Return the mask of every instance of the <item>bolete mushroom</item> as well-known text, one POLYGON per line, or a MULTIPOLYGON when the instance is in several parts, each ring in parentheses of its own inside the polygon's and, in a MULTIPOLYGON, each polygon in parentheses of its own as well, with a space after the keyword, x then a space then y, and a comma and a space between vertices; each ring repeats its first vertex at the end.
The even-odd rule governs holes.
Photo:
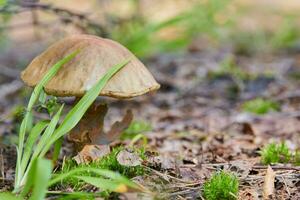
MULTIPOLYGON (((34 87, 42 78, 49 69, 59 60, 76 50, 80 49, 80 53, 71 61, 63 66, 59 71, 48 83, 45 87, 45 92, 51 95, 61 97, 74 96, 78 98, 82 97, 107 71, 111 67, 123 61, 131 56, 131 61, 114 76, 109 81, 98 96, 104 96, 113 97, 119 99, 130 98, 150 92, 159 89, 160 85, 156 81, 148 70, 139 59, 136 58, 130 51, 120 44, 114 41, 91 35, 74 35, 65 38, 55 43, 45 51, 34 59, 22 73, 20 78, 29 86, 34 87)), ((78 143, 108 143, 112 141, 110 136, 116 135, 115 131, 120 131, 126 127, 130 122, 132 118, 132 114, 129 110, 125 117, 121 122, 117 122, 113 125, 113 129, 105 135, 96 132, 102 132, 103 120, 108 108, 104 105, 97 106, 93 104, 87 112, 81 122, 72 130, 73 140, 78 143), (83 130, 82 126, 86 126, 86 123, 90 123, 88 130, 83 130), (97 138, 96 135, 100 135, 104 138, 97 138), (96 118, 101 121, 95 121, 96 118)))

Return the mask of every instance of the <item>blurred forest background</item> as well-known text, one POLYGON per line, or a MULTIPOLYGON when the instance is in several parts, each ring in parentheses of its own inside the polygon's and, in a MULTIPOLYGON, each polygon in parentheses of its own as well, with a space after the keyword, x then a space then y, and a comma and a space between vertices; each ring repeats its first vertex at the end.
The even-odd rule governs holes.
MULTIPOLYGON (((84 1, 79 0, 73 1, 69 0, 59 1, 1 0, 1 28, 1 55, 13 49, 20 53, 17 63, 29 63, 24 56, 30 52, 34 55, 41 50, 36 46, 42 49, 48 44, 56 41, 66 35, 78 33, 88 33, 111 38, 118 41, 127 47, 140 57, 149 57, 159 53, 173 51, 187 47, 195 43, 202 43, 198 48, 208 49, 214 47, 229 46, 239 53, 263 53, 290 48, 297 48, 299 32, 299 16, 300 3, 296 0, 283 1, 277 0, 264 0, 260 1, 242 0, 192 0, 188 1, 178 0, 149 1, 145 0, 96 0, 84 1)), ((6 59, 1 58, 1 63, 6 59)))
MULTIPOLYGON (((240 174, 241 188, 240 196, 255 193, 262 194, 261 187, 265 168, 255 168, 253 163, 261 163, 258 152, 266 143, 284 141, 292 151, 299 151, 300 143, 299 135, 300 101, 300 0, 108 0, 45 0, 41 1, 27 0, 0 0, 0 137, 3 143, 10 144, 16 141, 11 133, 16 133, 16 128, 19 121, 18 115, 29 93, 19 78, 20 71, 37 55, 51 44, 68 35, 82 33, 92 34, 113 39, 127 47, 144 62, 162 87, 156 94, 139 97, 129 101, 114 101, 109 119, 121 117, 119 109, 132 108, 139 123, 137 133, 144 132, 149 140, 148 147, 160 154, 162 163, 161 169, 172 171, 179 178, 191 181, 203 181, 203 168, 199 169, 199 163, 207 164, 209 169, 213 167, 227 167, 225 163, 243 160, 246 164, 235 164, 237 168, 247 171, 240 174), (257 171, 256 175, 250 174, 250 168, 257 171), (254 188, 249 189, 249 181, 254 188)), ((299 199, 299 169, 292 168, 280 173, 286 180, 278 178, 276 188, 276 196, 281 195, 285 200, 289 195, 299 199)), ((160 188, 155 186, 155 189, 174 195, 194 197, 199 195, 196 190, 183 188, 162 184, 160 188)), ((300 164, 300 159, 293 164, 300 164)))

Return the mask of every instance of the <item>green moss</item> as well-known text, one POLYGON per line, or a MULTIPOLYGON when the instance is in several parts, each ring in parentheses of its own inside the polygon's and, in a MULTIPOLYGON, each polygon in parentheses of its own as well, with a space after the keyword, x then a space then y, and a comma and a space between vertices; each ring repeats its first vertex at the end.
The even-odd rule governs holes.
POLYGON ((266 114, 267 113, 271 111, 279 111, 280 109, 280 105, 276 102, 270 100, 266 100, 261 98, 257 98, 246 102, 242 105, 242 110, 246 112, 253 113, 260 115, 266 114))
POLYGON ((283 163, 287 163, 291 160, 292 156, 292 154, 286 144, 284 142, 280 144, 272 143, 271 143, 264 147, 260 153, 261 155, 261 162, 264 164, 283 163))
POLYGON ((294 161, 295 165, 300 166, 300 151, 296 151, 294 155, 294 161))
MULTIPOLYGON (((136 166, 132 167, 126 166, 121 165, 117 160, 117 156, 120 151, 124 149, 124 147, 115 147, 110 154, 97 161, 88 164, 84 164, 84 163, 78 165, 74 160, 68 159, 70 160, 65 160, 61 170, 61 173, 65 173, 75 168, 83 166, 87 166, 87 165, 94 168, 105 169, 111 170, 119 173, 127 177, 128 178, 132 178, 136 176, 142 175, 145 173, 145 169, 141 166, 136 166)), ((81 191, 81 190, 86 184, 82 183, 84 182, 79 182, 78 179, 70 178, 69 178, 64 181, 62 185, 65 186, 71 186, 74 190, 75 191, 81 191)), ((143 159, 145 159, 145 153, 144 149, 132 149, 143 159)), ((87 171, 83 174, 80 175, 84 176, 98 176, 87 171)))
MULTIPOLYGON (((144 173, 144 168, 141 166, 129 167, 121 165, 119 163, 117 160, 117 156, 120 151, 124 149, 123 147, 119 147, 112 150, 112 152, 108 155, 100 160, 92 163, 90 165, 94 167, 105 169, 110 169, 108 170, 116 171, 125 176, 129 178, 131 178, 139 175, 143 175, 144 173)), ((138 153, 141 151, 139 149, 135 149, 135 152, 138 153)))
POLYGON ((204 183, 203 190, 203 194, 206 200, 220 200, 220 199, 224 200, 228 200, 237 199, 238 190, 239 184, 239 182, 237 178, 234 174, 227 172, 223 171, 213 174, 212 176, 208 181, 204 183))

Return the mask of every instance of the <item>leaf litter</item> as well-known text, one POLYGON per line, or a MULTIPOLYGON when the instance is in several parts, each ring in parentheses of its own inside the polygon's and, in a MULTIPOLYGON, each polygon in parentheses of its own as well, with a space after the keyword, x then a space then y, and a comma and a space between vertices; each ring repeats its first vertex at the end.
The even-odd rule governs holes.
MULTIPOLYGON (((127 150, 121 151, 118 155, 118 162, 127 166, 143 165, 148 172, 144 175, 132 179, 166 199, 201 198, 201 189, 204 181, 208 179, 213 172, 225 169, 234 172, 238 176, 240 183, 239 199, 262 199, 264 195, 263 189, 267 166, 261 165, 259 152, 267 143, 285 141, 292 150, 299 150, 300 144, 299 133, 300 110, 299 80, 289 78, 298 70, 298 54, 269 56, 267 60, 262 57, 244 57, 222 49, 212 51, 206 50, 187 52, 180 54, 164 54, 150 59, 146 63, 155 76, 162 85, 161 89, 156 94, 143 96, 126 101, 115 100, 104 98, 110 106, 109 113, 107 105, 101 104, 90 109, 86 115, 67 138, 72 142, 76 144, 77 162, 88 162, 99 159, 109 153, 110 149, 116 146, 131 144, 129 139, 119 140, 120 135, 129 125, 133 117, 151 124, 152 128, 143 134, 148 140, 146 147, 146 159, 141 161, 139 156, 127 150), (280 105, 280 111, 273 111, 264 115, 257 115, 243 112, 241 104, 256 97, 276 100, 280 105), (212 76, 220 67, 222 60, 229 56, 233 56, 236 63, 246 73, 255 74, 251 80, 241 80, 241 84, 236 82, 232 75, 212 76), (270 79, 265 70, 274 72, 270 79), (107 124, 102 121, 107 112, 107 124), (114 121, 120 119, 119 123, 114 121), (126 113, 123 118, 122 113, 126 113)), ((300 182, 299 167, 286 164, 276 164, 271 166, 275 174, 273 196, 284 199, 299 199, 300 182)), ((8 113, 12 105, 22 101, 21 97, 13 100, 9 96, 1 99, 3 113, 0 128, 1 139, 7 142, 15 129, 15 118, 8 113)), ((13 166, 7 156, 15 154, 12 148, 10 153, 2 153, 1 175, 5 181, 9 181, 13 173, 13 166)), ((69 144, 65 144, 63 149, 65 156, 74 154, 69 144)), ((13 77, 6 77, 10 81, 14 81, 13 77)), ((4 145, 3 149, 7 152, 8 148, 4 145)))

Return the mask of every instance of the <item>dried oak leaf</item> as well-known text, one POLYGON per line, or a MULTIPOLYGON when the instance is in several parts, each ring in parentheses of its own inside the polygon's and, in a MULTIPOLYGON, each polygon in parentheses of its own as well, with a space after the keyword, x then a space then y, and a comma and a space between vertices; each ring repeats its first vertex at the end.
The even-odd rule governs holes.
POLYGON ((84 115, 80 121, 71 131, 68 135, 68 140, 69 140, 74 143, 75 147, 78 151, 82 149, 86 144, 91 144, 93 135, 103 135, 104 118, 108 110, 108 108, 106 104, 102 104, 95 106, 91 106, 84 115))
POLYGON ((79 151, 85 147, 83 146, 92 144, 97 145, 105 145, 110 143, 119 137, 122 132, 129 126, 133 118, 133 114, 129 109, 126 114, 121 121, 118 121, 113 124, 111 130, 105 133, 103 129, 104 123, 104 118, 108 110, 107 104, 99 104, 101 105, 93 106, 88 110, 80 121, 73 130, 72 129, 68 136, 68 139, 75 144, 76 151, 79 151))
POLYGON ((107 133, 102 134, 92 133, 94 134, 89 134, 90 138, 91 138, 92 144, 108 144, 110 143, 119 137, 122 132, 129 127, 130 124, 133 119, 133 115, 131 110, 127 110, 125 115, 121 121, 117 121, 113 124, 111 128, 107 133))
POLYGON ((83 163, 87 163, 98 160, 99 159, 109 154, 110 152, 110 147, 107 145, 85 145, 83 149, 74 157, 73 158, 76 162, 78 164, 83 163))

